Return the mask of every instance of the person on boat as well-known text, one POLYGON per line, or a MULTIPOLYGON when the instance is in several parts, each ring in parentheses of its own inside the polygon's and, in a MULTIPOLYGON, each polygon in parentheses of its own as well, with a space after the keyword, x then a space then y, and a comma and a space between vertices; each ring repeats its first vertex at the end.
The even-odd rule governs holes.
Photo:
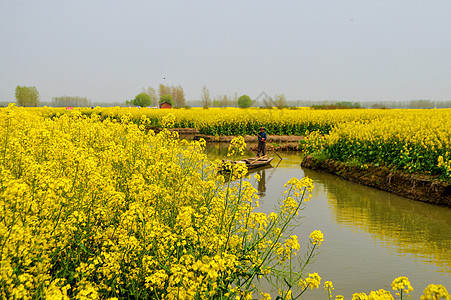
POLYGON ((261 152, 264 157, 266 154, 266 148, 267 134, 264 127, 262 127, 261 126, 260 131, 258 134, 258 146, 257 157, 260 157, 260 154, 261 152))

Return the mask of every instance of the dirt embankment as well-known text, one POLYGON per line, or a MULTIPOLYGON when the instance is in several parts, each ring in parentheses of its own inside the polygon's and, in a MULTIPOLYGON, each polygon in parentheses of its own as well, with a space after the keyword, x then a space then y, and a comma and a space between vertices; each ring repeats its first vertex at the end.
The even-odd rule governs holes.
POLYGON ((355 166, 350 166, 343 163, 330 160, 318 160, 310 156, 305 156, 300 166, 316 170, 322 171, 340 176, 345 179, 368 186, 373 187, 415 200, 451 207, 451 184, 426 176, 409 174, 399 171, 394 171, 387 168, 371 166, 365 169, 355 166))
MULTIPOLYGON (((273 143, 294 143, 299 142, 299 141, 304 139, 304 137, 302 136, 275 135, 271 135, 269 139, 268 140, 268 146, 270 146, 272 142, 273 143)), ((202 138, 206 140, 208 142, 231 142, 231 140, 236 136, 213 136, 201 134, 196 134, 194 137, 195 140, 198 140, 202 138)), ((257 138, 256 136, 246 135, 244 138, 245 142, 257 142, 257 138)))
MULTIPOLYGON (((297 143, 284 143, 279 145, 275 145, 271 144, 268 143, 267 147, 266 147, 268 151, 274 150, 279 151, 300 151, 299 144, 297 143)), ((250 146, 249 150, 253 151, 257 151, 258 147, 258 145, 257 143, 254 145, 250 146)))
MULTIPOLYGON (((268 141, 267 147, 271 149, 280 150, 292 150, 296 151, 299 150, 297 146, 299 141, 304 139, 304 136, 277 135, 271 135, 268 141)), ((230 143, 235 136, 214 136, 210 135, 200 134, 198 130, 193 128, 171 128, 170 131, 175 131, 182 135, 190 135, 192 139, 197 140, 203 139, 208 142, 221 142, 230 143)), ((246 135, 244 138, 245 142, 248 143, 257 142, 257 136, 246 135)), ((158 127, 150 127, 155 133, 158 133, 163 129, 158 127)))
MULTIPOLYGON (((173 132, 175 131, 181 134, 198 134, 199 132, 197 129, 193 128, 170 128, 169 131, 173 132)), ((163 128, 157 127, 150 127, 149 129, 153 130, 155 133, 159 133, 162 129, 163 128)))

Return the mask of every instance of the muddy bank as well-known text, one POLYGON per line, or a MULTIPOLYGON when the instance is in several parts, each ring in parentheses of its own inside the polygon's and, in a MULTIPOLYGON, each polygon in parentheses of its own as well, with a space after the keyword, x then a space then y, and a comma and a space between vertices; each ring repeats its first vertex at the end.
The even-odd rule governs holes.
POLYGON ((399 171, 394 171, 387 168, 371 166, 365 169, 355 166, 350 166, 343 163, 330 160, 319 161, 311 156, 305 156, 300 166, 337 175, 347 180, 386 191, 415 200, 451 207, 451 183, 445 182, 426 176, 409 174, 399 171))
MULTIPOLYGON (((275 135, 271 135, 268 141, 268 147, 274 147, 270 149, 281 150, 291 150, 298 151, 298 142, 304 139, 304 136, 275 135), (274 145, 274 144, 285 143, 282 145, 274 145)), ((203 139, 208 142, 219 142, 230 143, 235 136, 214 136, 210 135, 200 134, 198 130, 193 128, 172 128, 168 130, 173 132, 175 131, 182 135, 187 135, 194 140, 198 140, 203 139)), ((245 135, 244 139, 246 143, 250 143, 257 142, 257 136, 245 135)), ((158 133, 163 129, 159 127, 149 127, 148 129, 152 130, 156 133, 158 133)))
MULTIPOLYGON (((298 136, 276 135, 271 135, 268 140, 268 146, 272 143, 288 143, 299 142, 299 141, 304 139, 304 137, 302 136, 298 136)), ((236 136, 213 136, 201 134, 197 134, 193 136, 195 140, 198 140, 202 138, 208 142, 231 142, 231 140, 236 136)), ((257 142, 257 138, 256 136, 246 135, 244 139, 246 143, 251 142, 257 142)))
MULTIPOLYGON (((278 145, 268 144, 267 146, 267 150, 272 151, 270 150, 283 151, 301 151, 301 150, 298 143, 285 143, 283 144, 278 145)), ((253 151, 257 151, 258 147, 258 144, 256 144, 249 147, 249 150, 253 151)))
MULTIPOLYGON (((198 134, 199 132, 197 129, 193 128, 170 128, 169 131, 173 132, 175 131, 181 134, 198 134)), ((159 133, 162 129, 163 128, 157 127, 151 127, 147 129, 149 129, 153 130, 155 133, 159 133)))

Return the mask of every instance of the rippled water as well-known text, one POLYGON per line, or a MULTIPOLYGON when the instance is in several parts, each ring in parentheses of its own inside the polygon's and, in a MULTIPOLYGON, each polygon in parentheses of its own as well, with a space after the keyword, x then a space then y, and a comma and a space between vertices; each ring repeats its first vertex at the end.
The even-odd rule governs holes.
MULTIPOLYGON (((301 244, 304 240, 306 246, 308 236, 314 229, 319 229, 324 233, 325 241, 321 246, 319 255, 311 267, 311 272, 318 272, 322 278, 322 283, 327 280, 332 281, 335 287, 334 295, 341 294, 350 300, 352 293, 382 289, 391 290, 391 281, 398 276, 408 276, 414 289, 411 299, 418 299, 424 289, 429 283, 442 284, 451 292, 451 209, 411 200, 344 180, 336 176, 300 168, 301 158, 298 153, 278 152, 284 159, 279 163, 277 156, 271 168, 255 170, 262 178, 258 187, 260 198, 260 210, 264 212, 272 211, 283 191, 283 186, 290 178, 307 176, 313 179, 315 186, 312 199, 302 213, 304 217, 300 226, 294 232, 298 237, 301 244)), ((225 145, 212 145, 207 146, 206 152, 211 159, 224 158, 227 151, 225 145)), ((324 288, 307 293, 303 299, 327 299, 324 288)), ((248 151, 247 156, 254 155, 248 151)))

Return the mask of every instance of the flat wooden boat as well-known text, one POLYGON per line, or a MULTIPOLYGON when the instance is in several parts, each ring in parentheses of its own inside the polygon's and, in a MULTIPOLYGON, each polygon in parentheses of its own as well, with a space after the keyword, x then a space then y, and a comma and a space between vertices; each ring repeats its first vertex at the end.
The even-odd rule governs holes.
POLYGON ((247 164, 246 165, 248 169, 253 169, 258 168, 269 165, 274 158, 272 157, 263 156, 261 157, 257 157, 244 159, 239 161, 231 161, 232 164, 241 163, 247 164))
POLYGON ((248 168, 248 169, 252 169, 257 168, 264 166, 269 165, 274 158, 272 157, 262 156, 264 157, 260 157, 250 158, 244 159, 240 161, 235 162, 238 163, 245 163, 248 168))

